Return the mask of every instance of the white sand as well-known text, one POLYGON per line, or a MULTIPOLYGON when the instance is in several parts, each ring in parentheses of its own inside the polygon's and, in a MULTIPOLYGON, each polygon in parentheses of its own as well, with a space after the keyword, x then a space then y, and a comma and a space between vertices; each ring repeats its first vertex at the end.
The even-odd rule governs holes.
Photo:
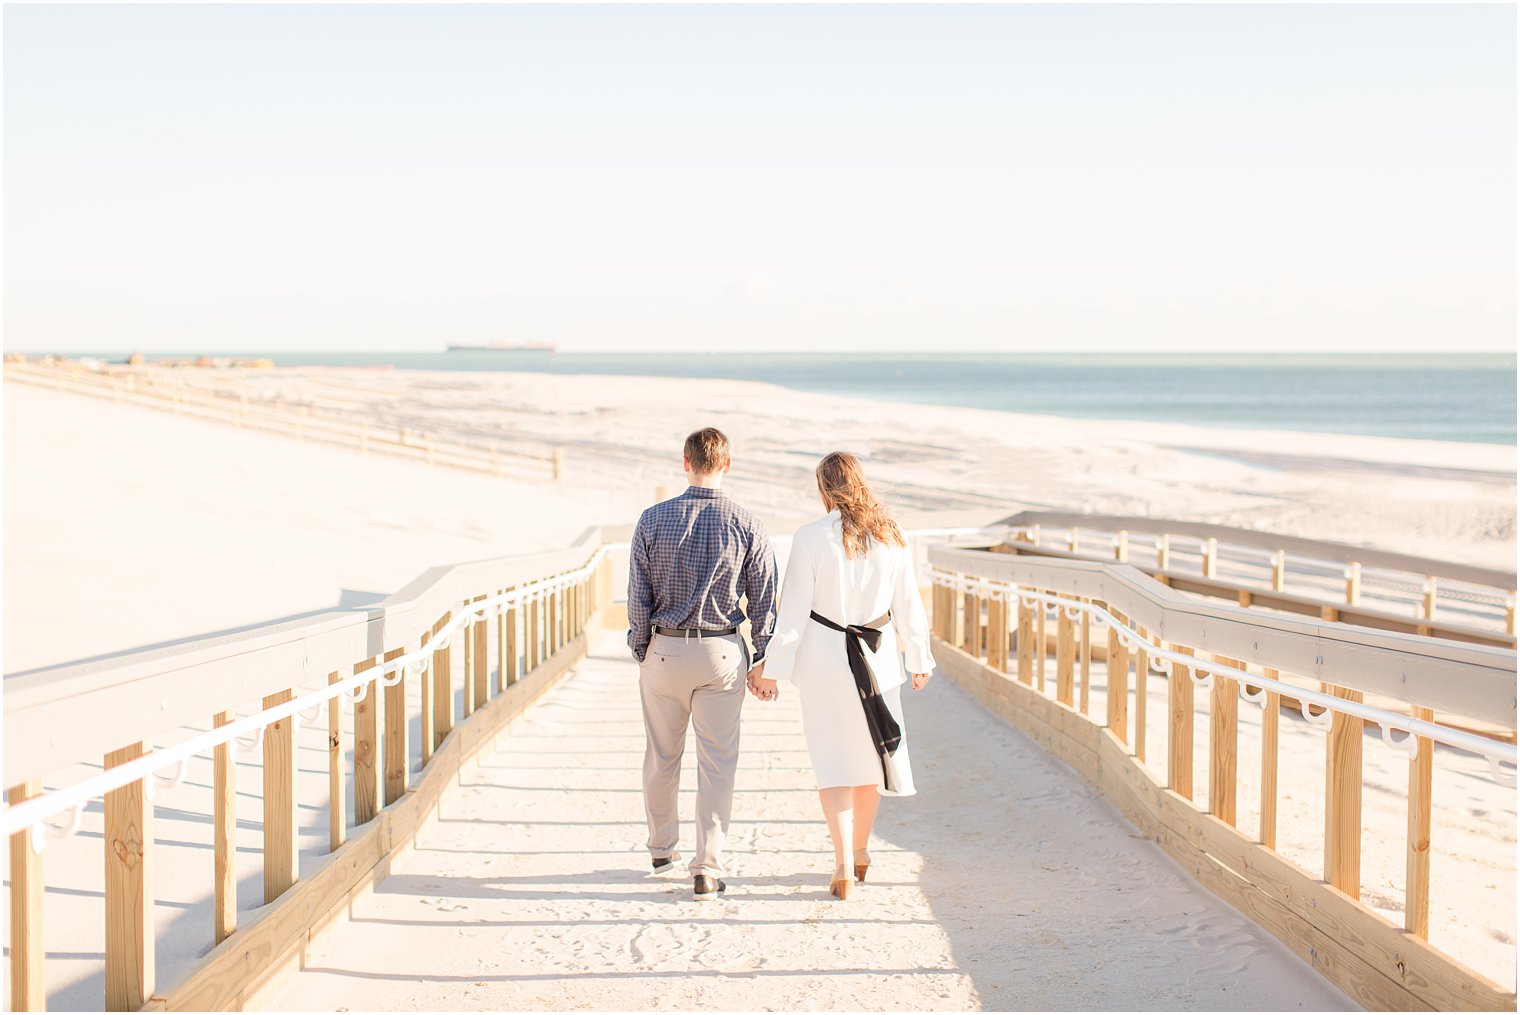
MULTIPOLYGON (((900 509, 962 508, 991 520, 1024 507, 1074 508, 1216 521, 1506 567, 1514 566, 1514 448, 1075 421, 827 398, 742 382, 306 370, 247 373, 241 384, 323 394, 322 403, 393 424, 570 449, 566 482, 504 480, 357 453, 94 399, 5 384, 5 672, 10 673, 370 600, 392 592, 429 565, 564 545, 586 524, 630 522, 662 483, 679 490, 679 440, 693 427, 714 422, 736 440, 735 494, 776 520, 815 513, 810 471, 819 453, 838 446, 871 452, 870 469, 900 509), (1243 459, 1273 454, 1270 468, 1243 459)), ((1509 987, 1514 985, 1514 796, 1437 762, 1437 795, 1452 807, 1436 816, 1435 940, 1509 987)), ((996 992, 1037 981, 1046 950, 964 945, 990 910, 939 891, 934 854, 951 848, 898 825, 899 879, 916 882, 939 929, 910 925, 962 971, 941 977, 952 996, 934 1007, 972 1003, 971 988, 948 986, 964 973, 985 1005, 1025 1003, 996 992)), ((209 824, 202 818, 205 772, 160 799, 159 837, 168 839, 160 872, 160 971, 170 983, 209 945, 209 824)), ((98 808, 86 816, 85 836, 49 847, 49 997, 65 1008, 99 1004, 98 808)), ((1402 876, 1403 817, 1397 768, 1369 761, 1366 887, 1369 902, 1394 911, 1402 876)), ((1296 753, 1284 729, 1282 848, 1312 871, 1320 834, 1323 752, 1310 737, 1296 753)), ((1084 952, 1096 974, 1049 988, 1094 990, 1092 1006, 1148 1004, 1101 992, 1124 987, 1161 1005, 1218 1006, 1165 993, 1177 985, 1133 980, 1133 968, 1084 952)), ((239 774, 248 792, 239 890, 247 905, 258 897, 256 770, 239 774)), ((325 829, 321 766, 311 761, 302 792, 303 860, 317 854, 325 829)), ((961 727, 994 732, 952 709, 938 727, 926 717, 918 741, 968 742, 961 727)), ((804 792, 756 801, 755 813, 812 815, 804 792)), ((810 869, 804 856, 748 874, 789 880, 810 869)), ((1252 829, 1251 762, 1242 758, 1242 826, 1252 829)), ((469 858, 465 877, 497 876, 502 856, 469 858)), ((1129 917, 1165 911, 1166 901, 1139 891, 1129 917)), ((624 869, 629 843, 620 841, 617 861, 538 874, 624 869)), ((1053 992, 1028 994, 1030 1005, 1084 1006, 1053 992)), ((1043 761, 1031 746, 1002 730, 1019 752, 1020 768, 1043 761)), ((1088 809, 1082 834, 1103 837, 1113 829, 1088 809)), ((886 813, 882 833, 918 807, 928 796, 886 813)), ((1079 785, 1053 798, 1089 802, 1095 792, 1079 785)), ((993 875, 1022 887, 1033 867, 993 875)), ((543 846, 557 857, 574 844, 553 840, 543 846)), ((796 857, 798 841, 785 841, 776 857, 796 857)), ((593 806, 588 797, 563 795, 567 806, 593 806)), ((1058 883, 1083 884, 1055 863, 1058 883)), ((964 865, 985 862, 966 843, 964 865)), ((1039 847, 1060 857, 1068 843, 1039 847)), ((676 980, 650 978, 663 992, 676 980)), ((910 968, 938 968, 928 956, 910 968)))
MULTIPOLYGON (((1124 1010, 1348 1009, 1348 999, 1254 924, 1189 879, 1088 785, 943 678, 905 701, 920 795, 883 802, 869 882, 841 904, 826 893, 833 857, 807 758, 794 694, 772 705, 747 700, 729 856, 730 890, 715 904, 692 902, 689 882, 648 878, 640 779, 643 739, 634 668, 616 636, 607 637, 591 660, 540 704, 443 799, 438 820, 273 1002, 280 1009, 824 1010, 1124 1010)), ((688 762, 680 805, 690 818, 696 774, 688 762)))

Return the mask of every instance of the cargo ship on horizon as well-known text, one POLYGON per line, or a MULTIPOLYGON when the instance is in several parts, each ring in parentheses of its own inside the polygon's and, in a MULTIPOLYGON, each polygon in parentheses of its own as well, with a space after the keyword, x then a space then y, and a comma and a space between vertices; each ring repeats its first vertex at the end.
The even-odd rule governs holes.
POLYGON ((496 352, 519 353, 539 353, 552 354, 556 353, 556 347, 551 343, 517 343, 494 342, 480 345, 469 345, 451 344, 446 347, 447 352, 496 352))

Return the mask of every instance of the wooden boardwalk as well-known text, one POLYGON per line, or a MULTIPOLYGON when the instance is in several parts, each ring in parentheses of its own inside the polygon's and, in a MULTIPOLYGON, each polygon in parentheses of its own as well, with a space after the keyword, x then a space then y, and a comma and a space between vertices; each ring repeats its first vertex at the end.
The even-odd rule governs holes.
MULTIPOLYGON (((1347 1009, 1349 999, 1264 931, 1189 878, 1086 783, 943 677, 905 700, 920 795, 883 802, 870 883, 843 904, 826 894, 831 857, 790 687, 775 705, 748 700, 729 854, 729 893, 717 904, 693 903, 688 881, 646 878, 640 773, 643 739, 634 668, 617 635, 604 635, 584 662, 479 759, 441 800, 438 817, 392 865, 391 874, 313 949, 302 970, 265 1000, 282 1009, 1347 1009)), ((695 775, 689 749, 682 812, 690 815, 695 775)))

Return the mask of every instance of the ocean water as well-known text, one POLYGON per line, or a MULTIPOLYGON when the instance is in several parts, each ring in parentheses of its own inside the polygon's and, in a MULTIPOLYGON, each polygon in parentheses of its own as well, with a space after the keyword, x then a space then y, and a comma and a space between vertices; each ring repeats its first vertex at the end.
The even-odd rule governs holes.
POLYGON ((422 370, 508 370, 566 374, 597 374, 727 378, 762 381, 800 390, 878 399, 1085 418, 1179 422, 1213 427, 1277 429, 1515 445, 1516 441, 1516 359, 1509 355, 1064 355, 645 354, 440 352, 436 353, 246 353, 273 359, 279 365, 383 365, 422 370))

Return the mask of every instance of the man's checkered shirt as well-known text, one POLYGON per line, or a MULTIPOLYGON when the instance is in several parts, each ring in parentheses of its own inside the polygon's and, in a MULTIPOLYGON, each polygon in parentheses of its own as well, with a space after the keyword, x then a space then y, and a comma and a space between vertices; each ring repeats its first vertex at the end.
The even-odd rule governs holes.
POLYGON ((739 606, 740 595, 746 596, 754 650, 752 665, 762 660, 775 625, 776 566, 770 540, 760 520, 715 488, 689 487, 683 494, 648 508, 641 515, 631 539, 628 595, 629 647, 642 663, 651 639, 651 625, 673 628, 719 630, 740 625, 746 616, 739 606))

